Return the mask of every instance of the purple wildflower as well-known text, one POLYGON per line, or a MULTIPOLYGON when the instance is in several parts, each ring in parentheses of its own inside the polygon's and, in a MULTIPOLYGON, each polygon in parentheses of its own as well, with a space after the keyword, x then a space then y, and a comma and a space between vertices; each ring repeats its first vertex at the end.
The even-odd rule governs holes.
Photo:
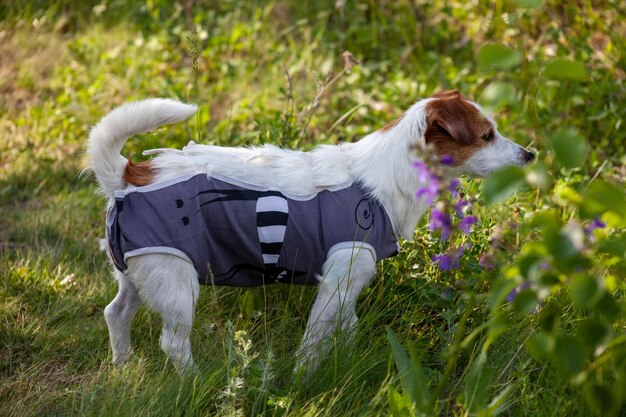
POLYGON ((597 229, 602 229, 606 227, 606 223, 603 222, 600 218, 596 217, 590 224, 590 225, 586 227, 585 232, 591 242, 595 241, 595 237, 593 232, 597 229))
POLYGON ((433 175, 430 171, 428 166, 425 162, 417 160, 413 162, 413 165, 416 169, 419 181, 423 183, 425 183, 429 181, 433 175))
POLYGON ((596 217, 592 222, 589 227, 589 229, 594 230, 598 228, 604 228, 606 227, 606 223, 601 220, 600 218, 596 217))
POLYGON ((417 192, 416 195, 419 198, 423 198, 426 203, 430 206, 437 199, 439 192, 439 182, 437 176, 431 173, 426 163, 422 161, 416 161, 412 164, 416 169, 419 182, 423 185, 417 192))
POLYGON ((459 196, 458 188, 460 187, 460 181, 457 177, 451 180, 451 181, 448 188, 450 193, 454 198, 458 198, 459 196))
POLYGON ((427 205, 432 205, 437 198, 439 190, 438 183, 435 178, 434 181, 429 183, 424 187, 417 190, 416 196, 419 198, 423 198, 427 205))
POLYGON ((471 248, 472 245, 468 243, 469 244, 462 244, 459 248, 455 249, 451 249, 447 252, 442 254, 435 255, 431 260, 438 265, 442 270, 446 270, 455 269, 459 267, 458 261, 463 254, 465 250, 471 248))
POLYGON ((459 225, 460 230, 467 235, 469 235, 471 226, 477 223, 477 221, 476 217, 469 215, 471 216, 465 216, 461 221, 459 225))
POLYGON ((455 259, 454 261, 448 252, 443 254, 440 254, 433 256, 432 261, 438 265, 442 270, 446 270, 446 271, 451 269, 454 267, 458 267, 458 264, 455 259))
POLYGON ((463 209, 470 204, 469 203, 469 202, 460 198, 459 198, 457 202, 454 206, 454 208, 456 212, 459 217, 463 217, 463 209))
POLYGON ((454 162, 453 158, 449 155, 446 154, 441 157, 440 161, 443 165, 447 165, 449 166, 453 164, 454 162))
POLYGON ((451 231, 451 223, 450 216, 442 210, 437 209, 433 209, 431 213, 431 220, 428 226, 430 231, 439 230, 441 231, 441 240, 446 241, 450 235, 451 231))
POLYGON ((496 266, 492 256, 488 253, 486 252, 481 255, 479 259, 479 264, 481 268, 488 270, 493 270, 496 266))
POLYGON ((524 282, 509 292, 506 296, 506 301, 510 303, 514 301, 518 294, 524 290, 530 288, 530 282, 524 282))

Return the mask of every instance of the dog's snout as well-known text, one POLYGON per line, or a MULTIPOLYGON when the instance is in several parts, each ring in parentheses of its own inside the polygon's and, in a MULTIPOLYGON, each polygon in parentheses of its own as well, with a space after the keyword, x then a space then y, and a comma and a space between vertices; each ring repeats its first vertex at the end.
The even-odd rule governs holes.
POLYGON ((523 158, 525 163, 529 163, 533 161, 535 158, 535 154, 531 152, 523 150, 524 153, 523 158))

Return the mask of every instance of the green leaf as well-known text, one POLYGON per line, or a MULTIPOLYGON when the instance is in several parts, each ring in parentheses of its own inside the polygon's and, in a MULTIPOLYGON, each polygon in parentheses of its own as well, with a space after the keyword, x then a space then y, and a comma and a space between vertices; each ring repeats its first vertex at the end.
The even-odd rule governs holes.
POLYGON ((579 207, 583 216, 589 218, 601 215, 605 212, 611 211, 619 215, 622 219, 626 219, 626 196, 614 185, 602 180, 597 180, 591 183, 584 194, 584 197, 579 207))
POLYGON ((621 396, 616 386, 611 386, 591 381, 588 381, 584 387, 584 393, 585 399, 589 407, 599 416, 608 416, 615 412, 621 404, 621 396))
POLYGON ((622 258, 626 258, 626 238, 622 238, 620 239, 607 239, 602 241, 599 246, 598 250, 605 253, 622 258))
POLYGON ((545 244, 553 258, 553 263, 562 273, 568 273, 577 268, 581 269, 590 266, 591 261, 581 252, 584 248, 584 232, 581 227, 574 225, 569 225, 562 228, 559 231, 549 230, 544 231, 544 240, 545 244))
POLYGON ((569 270, 587 270, 593 266, 593 261, 587 256, 580 252, 578 252, 571 258, 567 260, 569 270))
POLYGON ((506 401, 513 392, 515 387, 515 384, 509 384, 492 399, 488 406, 488 408, 478 413, 479 417, 489 417, 497 415, 502 411, 504 406, 506 405, 506 401))
POLYGON ((484 69, 509 69, 518 65, 521 60, 521 54, 503 45, 497 44, 486 44, 479 49, 478 56, 478 65, 484 69))
POLYGON ((536 333, 529 338, 526 343, 526 347, 531 356, 540 361, 544 361, 550 358, 555 349, 556 343, 556 339, 552 333, 543 330, 536 333))
POLYGON ((527 241, 522 247, 522 252, 524 256, 533 255, 544 257, 548 256, 549 254, 548 248, 546 246, 543 241, 527 241))
POLYGON ((611 323, 618 319, 621 313, 621 311, 618 305, 611 294, 604 292, 603 295, 599 301, 596 306, 602 317, 611 322, 611 323))
POLYGON ((246 290, 242 296, 240 297, 239 302, 241 310, 243 317, 251 318, 255 309, 254 294, 251 290, 246 290))
POLYGON ((550 61, 546 64, 544 71, 545 76, 550 79, 561 80, 565 80, 584 81, 588 79, 588 74, 584 65, 578 62, 562 58, 558 58, 550 61))
POLYGON ((465 405, 468 410, 473 413, 483 409, 487 406, 489 398, 489 390, 491 383, 491 371, 486 364, 486 353, 483 351, 477 356, 471 364, 466 378, 465 395, 465 405))
POLYGON ((558 182, 554 189, 554 195, 565 202, 577 204, 582 200, 582 197, 578 191, 568 185, 564 182, 558 182))
POLYGON ((575 337, 568 335, 561 335, 557 337, 554 353, 552 356, 551 361, 562 375, 566 377, 573 377, 584 369, 586 357, 585 351, 580 341, 578 341, 575 337))
POLYGON ((530 225, 536 228, 557 230, 562 226, 562 222, 557 214, 552 210, 544 210, 542 211, 537 211, 533 216, 530 221, 530 225))
POLYGON ((561 282, 558 275, 551 271, 545 271, 540 273, 536 283, 541 287, 545 289, 550 289, 556 285, 560 284, 561 282))
POLYGON ((555 154, 557 160, 563 167, 571 169, 582 166, 588 149, 588 145, 586 140, 575 128, 567 128, 556 131, 550 138, 550 142, 555 154))
POLYGON ((534 188, 538 188, 544 191, 550 189, 552 183, 552 179, 550 175, 546 169, 545 165, 543 161, 538 161, 527 169, 526 178, 527 182, 534 188))
POLYGON ((536 295, 533 290, 527 289, 520 292, 515 298, 513 303, 513 307, 516 312, 521 315, 526 315, 532 312, 535 308, 537 304, 537 299, 536 295))
POLYGON ((604 325, 601 321, 595 318, 588 318, 580 321, 578 324, 576 333, 587 346, 592 349, 604 342, 610 337, 610 331, 608 327, 604 325))
POLYGON ((388 385, 388 397, 389 407, 391 412, 390 414, 394 417, 401 417, 410 416, 412 413, 412 405, 409 398, 405 395, 400 394, 392 385, 388 385))
POLYGON ((516 96, 515 88, 511 84, 503 82, 497 81, 488 85, 483 92, 481 101, 483 102, 485 107, 491 111, 495 111, 511 103, 515 102, 516 96))
POLYGON ((410 351, 411 357, 408 356, 395 335, 388 327, 387 329, 387 335, 391 345, 395 362, 398 369, 403 389, 419 410, 425 413, 432 413, 432 396, 428 389, 429 382, 422 368, 417 361, 414 350, 410 351))
POLYGON ((569 235, 561 231, 548 230, 544 234, 544 242, 554 259, 554 263, 559 269, 567 271, 568 269, 568 262, 578 251, 576 244, 571 240, 569 235))
POLYGON ((570 287, 570 297, 574 305, 578 308, 589 308, 595 306, 602 297, 604 292, 597 279, 587 274, 583 274, 581 275, 577 275, 573 277, 570 287))
POLYGON ((491 291, 490 291, 488 304, 490 311, 495 311, 502 303, 504 301, 507 294, 517 286, 514 281, 507 279, 499 279, 493 286, 491 291))
POLYGON ((487 334, 487 338, 484 344, 490 345, 502 334, 506 332, 511 326, 507 317, 504 313, 498 311, 494 316, 489 322, 487 334))
POLYGON ((514 166, 509 166, 495 172, 486 177, 483 182, 482 192, 487 203, 493 203, 507 198, 513 195, 522 187, 526 184, 524 172, 520 167, 514 166))
POLYGON ((535 280, 536 276, 540 270, 542 263, 545 262, 544 257, 541 256, 534 253, 528 253, 520 256, 517 262, 521 275, 528 280, 535 280))
POLYGON ((561 319, 562 310, 553 304, 548 304, 542 308, 538 317, 538 324, 541 329, 552 333, 556 331, 559 327, 561 319))

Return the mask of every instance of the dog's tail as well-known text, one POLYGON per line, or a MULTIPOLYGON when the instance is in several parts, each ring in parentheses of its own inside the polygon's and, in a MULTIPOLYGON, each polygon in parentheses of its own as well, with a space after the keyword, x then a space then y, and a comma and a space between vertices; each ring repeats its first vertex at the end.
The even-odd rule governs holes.
POLYGON ((197 106, 183 103, 174 100, 156 98, 126 103, 110 112, 91 130, 88 141, 87 150, 90 161, 90 167, 94 172, 104 192, 108 195, 112 195, 115 191, 123 188, 126 184, 123 178, 125 169, 128 162, 120 153, 128 137, 136 134, 145 133, 165 124, 173 124, 187 119, 197 111, 197 106))

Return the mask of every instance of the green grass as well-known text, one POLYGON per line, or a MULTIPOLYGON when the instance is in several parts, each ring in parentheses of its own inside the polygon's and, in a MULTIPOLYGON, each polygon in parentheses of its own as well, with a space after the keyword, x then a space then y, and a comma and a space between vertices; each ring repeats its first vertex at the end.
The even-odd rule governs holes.
MULTIPOLYGON (((348 2, 337 9, 335 2, 287 1, 268 2, 198 1, 186 8, 163 1, 50 2, 32 1, 0 4, 0 131, 0 416, 53 415, 245 415, 338 416, 394 414, 389 389, 403 390, 385 328, 390 327, 405 346, 414 346, 432 389, 442 380, 450 354, 458 360, 441 387, 439 405, 442 415, 471 415, 464 394, 471 366, 487 336, 482 333, 457 351, 458 342, 493 317, 486 303, 492 283, 508 272, 525 242, 542 238, 523 225, 537 211, 553 207, 564 220, 572 215, 564 188, 583 189, 595 175, 624 186, 626 73, 624 7, 619 1, 567 3, 548 1, 537 8, 521 9, 513 2, 386 2, 348 2), (316 289, 296 286, 271 286, 252 290, 204 287, 201 292, 191 344, 200 370, 197 376, 178 377, 159 348, 160 319, 142 308, 133 325, 134 356, 125 367, 113 368, 102 311, 117 291, 105 254, 98 249, 98 239, 104 236, 104 202, 91 175, 80 175, 86 164, 84 149, 89 127, 113 107, 128 100, 156 96, 173 97, 200 104, 201 110, 193 121, 130 139, 124 152, 139 160, 144 148, 184 145, 189 140, 229 146, 271 143, 308 149, 316 144, 355 140, 399 116, 413 102, 442 88, 456 88, 496 112, 500 130, 519 143, 537 150, 548 168, 553 158, 548 139, 557 128, 576 127, 591 145, 584 166, 571 171, 551 171, 554 195, 524 191, 503 204, 474 206, 480 221, 471 238, 473 247, 457 272, 441 272, 429 260, 444 247, 420 225, 413 243, 404 243, 402 255, 382 263, 380 271, 358 302, 360 323, 353 343, 337 337, 331 354, 312 379, 293 374, 295 355, 316 289), (523 52, 521 65, 504 71, 480 68, 476 57, 481 46, 492 41, 523 52), (589 76, 585 82, 544 78, 542 68, 554 56, 583 62, 589 76), (361 62, 328 87, 315 111, 310 110, 322 81, 343 68, 342 51, 349 50, 361 62), (485 272, 476 261, 498 229, 501 233, 500 268, 485 272), (495 81, 513 88, 511 95, 488 95, 495 81), (477 300, 467 312, 470 295, 461 285, 477 290, 477 300), (509 227, 514 216, 521 227, 509 227)), ((538 314, 521 316, 505 309, 506 331, 489 347, 490 397, 508 387, 499 415, 590 416, 578 383, 529 355, 524 342, 557 311, 561 328, 573 330, 581 318, 564 289, 552 293, 538 314)), ((611 280, 615 298, 623 304, 623 268, 607 263, 600 276, 611 280)), ((480 180, 467 180, 463 186, 470 195, 479 195, 480 180)), ((611 329, 616 336, 624 334, 624 319, 617 320, 611 329)), ((596 372, 586 376, 603 381, 596 372)))

